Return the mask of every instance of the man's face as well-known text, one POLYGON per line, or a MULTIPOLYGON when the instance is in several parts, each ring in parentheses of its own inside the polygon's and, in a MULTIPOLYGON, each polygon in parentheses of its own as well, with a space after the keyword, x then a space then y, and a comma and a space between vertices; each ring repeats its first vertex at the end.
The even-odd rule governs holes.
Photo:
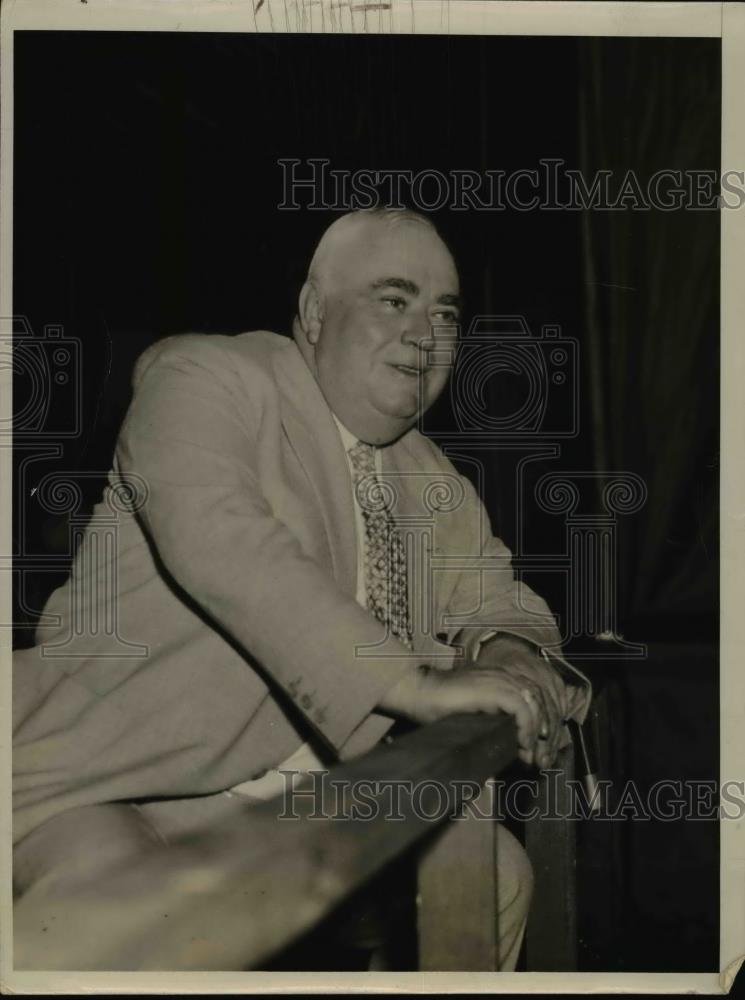
POLYGON ((450 254, 438 236, 428 227, 416 222, 404 222, 392 228, 373 224, 338 254, 322 296, 322 322, 315 353, 316 376, 329 405, 342 423, 361 440, 380 445, 388 443, 408 430, 441 393, 449 375, 449 366, 441 362, 454 351, 459 314, 458 277, 450 254), (437 359, 431 359, 432 349, 437 349, 437 359))

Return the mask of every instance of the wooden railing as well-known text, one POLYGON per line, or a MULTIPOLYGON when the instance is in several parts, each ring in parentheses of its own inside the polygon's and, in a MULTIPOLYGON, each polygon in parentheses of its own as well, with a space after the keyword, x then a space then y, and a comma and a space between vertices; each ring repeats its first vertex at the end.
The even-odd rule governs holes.
MULTIPOLYGON (((327 773, 337 789, 365 788, 366 817, 344 818, 336 806, 319 804, 317 795, 300 795, 251 805, 205 834, 156 851, 112 874, 106 906, 97 901, 97 919, 127 939, 125 968, 141 970, 242 970, 262 967, 273 955, 319 923, 342 901, 408 849, 421 845, 418 864, 418 937, 420 969, 477 971, 498 969, 496 824, 476 817, 448 821, 472 788, 499 774, 515 759, 517 747, 514 721, 506 715, 452 716, 411 732, 327 773), (391 818, 391 785, 397 785, 396 818, 391 818)), ((565 970, 574 967, 576 930, 574 919, 572 823, 535 820, 527 824, 526 843, 535 871, 535 902, 528 926, 528 967, 537 970, 565 970)), ((66 906, 65 919, 75 921, 87 906, 85 890, 66 906)), ((96 968, 122 968, 121 959, 97 951, 96 968)), ((67 968, 63 956, 47 956, 53 968, 67 968)))

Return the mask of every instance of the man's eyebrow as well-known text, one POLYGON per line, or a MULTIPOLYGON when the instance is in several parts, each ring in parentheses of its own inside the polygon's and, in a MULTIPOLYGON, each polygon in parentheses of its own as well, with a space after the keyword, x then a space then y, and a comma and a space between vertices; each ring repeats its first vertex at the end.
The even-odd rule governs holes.
POLYGON ((449 293, 441 295, 437 299, 437 304, 450 305, 460 308, 462 303, 461 297, 456 294, 449 293))
POLYGON ((387 278, 375 280, 370 287, 374 291, 382 288, 389 287, 397 288, 413 296, 419 295, 420 291, 419 287, 413 282, 407 279, 399 277, 387 277, 387 278))
MULTIPOLYGON (((387 287, 391 287, 400 289, 415 297, 421 293, 418 285, 408 279, 395 276, 377 280, 372 283, 371 288, 374 291, 387 287)), ((437 304, 450 305, 460 308, 461 304, 461 297, 453 293, 448 293, 438 296, 437 300, 437 304)))

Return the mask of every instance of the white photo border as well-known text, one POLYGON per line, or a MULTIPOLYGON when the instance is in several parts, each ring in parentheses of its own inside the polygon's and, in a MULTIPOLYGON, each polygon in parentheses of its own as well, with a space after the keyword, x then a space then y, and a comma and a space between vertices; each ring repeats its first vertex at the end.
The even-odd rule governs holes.
MULTIPOLYGON (((504 2, 500 0, 391 0, 389 9, 368 10, 357 0, 265 0, 255 12, 253 0, 7 0, 2 9, 0 48, 0 317, 12 316, 13 138, 13 31, 18 30, 172 31, 531 35, 702 36, 722 38, 722 171, 745 169, 745 126, 742 96, 745 92, 745 3, 728 3, 504 2)), ((12 969, 10 757, 11 713, 11 629, 0 629, 0 764, 0 990, 16 993, 300 993, 335 992, 436 993, 613 993, 618 992, 719 994, 728 992, 745 954, 745 821, 721 823, 721 898, 720 973, 381 973, 25 972, 12 969)), ((721 317, 721 678, 721 782, 743 780, 745 764, 745 680, 738 655, 745 649, 745 363, 745 280, 745 209, 722 212, 721 317)), ((11 621, 11 574, 7 571, 11 544, 12 467, 10 449, 0 449, 0 565, 0 595, 6 623, 11 621)), ((0 419, 9 419, 12 409, 10 369, 0 370, 0 419)))

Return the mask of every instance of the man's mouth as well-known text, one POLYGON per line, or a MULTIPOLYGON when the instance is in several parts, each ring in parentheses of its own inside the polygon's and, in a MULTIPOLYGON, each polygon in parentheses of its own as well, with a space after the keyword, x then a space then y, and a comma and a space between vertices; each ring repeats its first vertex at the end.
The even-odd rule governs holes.
POLYGON ((394 368, 407 376, 415 378, 424 373, 427 369, 407 365, 395 364, 394 368))

